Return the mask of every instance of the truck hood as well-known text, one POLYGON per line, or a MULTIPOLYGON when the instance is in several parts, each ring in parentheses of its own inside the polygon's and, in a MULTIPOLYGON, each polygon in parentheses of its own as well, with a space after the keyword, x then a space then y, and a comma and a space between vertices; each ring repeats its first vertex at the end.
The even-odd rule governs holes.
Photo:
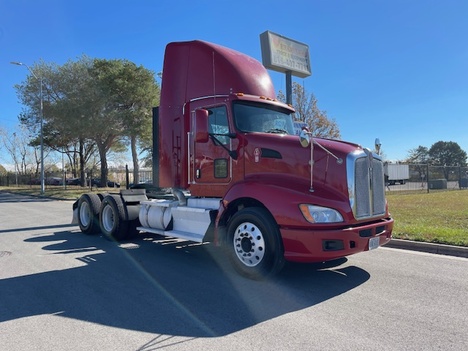
MULTIPOLYGON (((243 153, 245 165, 245 176, 246 180, 250 178, 265 177, 273 182, 295 188, 299 191, 309 192, 311 183, 311 176, 310 157, 311 151, 310 147, 305 148, 301 146, 298 136, 278 134, 254 133, 243 134, 243 153)), ((346 163, 347 155, 361 148, 357 145, 334 140, 316 138, 317 142, 333 154, 342 160, 342 163, 338 163, 335 158, 318 146, 314 145, 313 154, 314 152, 313 186, 315 191, 331 191, 347 197, 348 191, 347 186, 346 163)))

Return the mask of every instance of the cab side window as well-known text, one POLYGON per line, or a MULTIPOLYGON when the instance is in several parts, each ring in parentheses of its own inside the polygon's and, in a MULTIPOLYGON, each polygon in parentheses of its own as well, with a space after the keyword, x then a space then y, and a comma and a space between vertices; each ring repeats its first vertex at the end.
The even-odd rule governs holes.
POLYGON ((229 144, 229 138, 222 135, 229 133, 229 128, 227 114, 227 110, 225 106, 220 106, 218 107, 208 108, 209 114, 209 132, 214 134, 215 137, 223 144, 229 144))

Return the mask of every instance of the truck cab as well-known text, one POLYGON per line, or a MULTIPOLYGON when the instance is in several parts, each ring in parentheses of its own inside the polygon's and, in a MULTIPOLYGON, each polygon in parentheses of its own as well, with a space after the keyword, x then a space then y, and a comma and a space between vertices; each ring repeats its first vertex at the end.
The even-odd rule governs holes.
MULTIPOLYGON (((167 44, 162 79, 161 104, 154 115, 154 182, 157 187, 171 190, 172 197, 167 195, 148 198, 146 194, 124 191, 110 199, 103 198, 99 206, 85 203, 82 213, 91 208, 86 219, 99 217, 99 228, 107 236, 125 238, 128 232, 145 231, 197 242, 209 241, 223 247, 237 271, 250 278, 262 278, 278 273, 285 261, 308 262, 323 262, 376 248, 390 241, 393 225, 386 203, 383 165, 381 157, 356 144, 342 141, 313 138, 313 132, 303 130, 299 135, 295 128, 294 108, 276 100, 273 85, 265 68, 256 60, 236 51, 204 41, 191 41, 167 44), (117 212, 123 207, 123 215, 117 212)), ((76 204, 78 214, 82 208, 76 204)))

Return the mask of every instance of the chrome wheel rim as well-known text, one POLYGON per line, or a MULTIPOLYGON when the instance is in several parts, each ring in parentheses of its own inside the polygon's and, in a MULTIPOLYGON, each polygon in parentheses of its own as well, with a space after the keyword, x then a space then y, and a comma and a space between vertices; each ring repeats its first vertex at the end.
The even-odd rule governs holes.
POLYGON ((81 224, 86 227, 90 224, 91 220, 91 210, 89 204, 85 201, 81 203, 79 212, 80 220, 81 224))
POLYGON ((236 229, 234 233, 233 240, 234 249, 237 257, 246 267, 254 267, 261 263, 265 254, 265 242, 264 237, 260 229, 255 224, 248 222, 242 222, 236 229))
POLYGON ((111 233, 114 227, 115 220, 114 217, 114 213, 113 209, 109 206, 108 205, 103 208, 102 213, 102 222, 103 228, 107 233, 111 233))

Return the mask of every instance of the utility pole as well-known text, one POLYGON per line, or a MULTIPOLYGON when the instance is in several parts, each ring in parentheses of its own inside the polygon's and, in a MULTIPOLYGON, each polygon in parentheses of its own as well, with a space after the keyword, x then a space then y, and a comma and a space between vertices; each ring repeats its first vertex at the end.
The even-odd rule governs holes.
POLYGON ((40 191, 41 195, 44 195, 45 191, 44 163, 44 156, 43 133, 43 78, 41 77, 39 78, 29 66, 21 62, 14 61, 9 63, 16 65, 25 66, 29 70, 33 77, 40 81, 40 86, 40 181, 41 185, 40 191))

